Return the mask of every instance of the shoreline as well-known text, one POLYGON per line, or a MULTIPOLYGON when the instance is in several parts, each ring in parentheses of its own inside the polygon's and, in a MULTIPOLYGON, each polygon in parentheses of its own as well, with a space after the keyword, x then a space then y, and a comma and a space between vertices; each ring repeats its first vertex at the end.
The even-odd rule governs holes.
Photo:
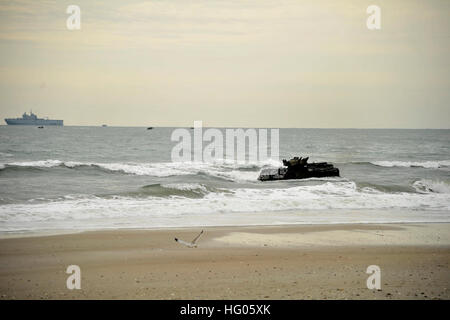
POLYGON ((109 232, 132 231, 160 231, 165 230, 169 231, 174 230, 185 230, 235 228, 249 228, 294 227, 307 227, 336 226, 352 226, 395 225, 449 225, 449 233, 450 231, 450 221, 434 221, 430 222, 426 221, 422 222, 401 222, 358 222, 350 223, 346 222, 330 223, 291 223, 269 224, 257 224, 253 225, 249 224, 235 225, 203 225, 167 227, 135 227, 113 228, 101 228, 88 230, 84 229, 48 229, 36 231, 7 231, 0 232, 0 240, 7 239, 34 238, 65 235, 89 233, 94 232, 109 232))
POLYGON ((342 225, 308 225, 228 227, 204 228, 205 234, 199 239, 197 248, 188 248, 174 241, 174 236, 189 242, 197 235, 201 228, 184 228, 152 230, 122 230, 92 231, 60 235, 0 239, 0 299, 366 299, 450 299, 450 224, 346 224, 342 225), (381 270, 381 290, 368 290, 366 284, 367 277, 366 270, 369 265, 378 265, 381 270), (78 265, 81 269, 81 290, 67 290, 66 285, 68 265, 78 265))

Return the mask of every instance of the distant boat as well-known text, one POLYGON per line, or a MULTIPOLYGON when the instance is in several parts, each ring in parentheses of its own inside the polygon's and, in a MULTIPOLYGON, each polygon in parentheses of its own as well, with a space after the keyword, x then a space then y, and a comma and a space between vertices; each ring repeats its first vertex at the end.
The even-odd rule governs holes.
POLYGON ((103 124, 102 127, 107 127, 107 125, 105 124, 103 124))
POLYGON ((147 130, 152 130, 154 128, 152 127, 147 127, 147 130))
POLYGON ((44 126, 38 126, 39 130, 40 129, 44 128, 44 126))
POLYGON ((46 118, 47 119, 42 118, 38 118, 35 114, 33 114, 31 110, 29 115, 25 112, 22 116, 22 118, 6 118, 5 121, 8 125, 28 125, 41 126, 46 125, 63 126, 63 120, 53 120, 46 118))

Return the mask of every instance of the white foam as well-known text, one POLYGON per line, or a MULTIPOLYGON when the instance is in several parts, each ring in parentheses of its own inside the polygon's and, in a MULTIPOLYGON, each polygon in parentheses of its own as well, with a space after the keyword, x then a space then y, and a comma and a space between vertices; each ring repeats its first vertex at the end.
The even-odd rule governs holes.
POLYGON ((205 194, 208 193, 207 187, 203 185, 198 183, 167 183, 169 184, 164 184, 160 185, 164 188, 173 189, 184 191, 199 191, 205 194))
POLYGON ((262 167, 282 165, 279 161, 269 159, 261 162, 244 162, 230 161, 226 160, 213 162, 172 162, 150 163, 108 163, 86 162, 52 160, 45 160, 21 162, 14 162, 1 165, 2 170, 6 166, 35 167, 45 167, 47 168, 59 166, 65 166, 69 168, 74 168, 84 166, 93 166, 114 172, 122 172, 128 174, 161 177, 187 175, 205 174, 234 181, 256 181, 259 171, 262 167))
MULTIPOLYGON (((373 221, 380 222, 409 222, 426 221, 431 222, 450 221, 450 193, 385 193, 368 188, 358 189, 354 182, 347 181, 340 182, 327 182, 319 185, 272 189, 257 189, 245 188, 221 190, 214 192, 206 192, 203 198, 190 198, 177 196, 137 198, 117 196, 111 199, 88 196, 44 203, 8 204, 0 206, 0 231, 31 228, 41 228, 44 224, 48 227, 68 228, 115 227, 131 226, 142 227, 242 224, 313 223, 323 222, 332 223, 348 223, 373 221), (394 213, 400 210, 408 213, 400 215, 394 213)), ((166 186, 189 190, 203 186, 195 184, 170 184, 166 186)))
POLYGON ((413 186, 417 192, 423 192, 427 193, 431 192, 438 193, 442 193, 449 194, 450 192, 450 185, 448 182, 433 180, 426 179, 423 179, 413 182, 413 186))
POLYGON ((435 169, 450 166, 450 160, 443 160, 439 161, 423 161, 419 162, 403 161, 378 161, 370 162, 373 164, 378 166, 387 167, 414 167, 433 168, 435 169))
POLYGON ((28 161, 22 162, 16 162, 6 163, 6 165, 11 166, 30 167, 54 167, 59 166, 63 164, 63 162, 59 160, 54 160, 49 159, 49 160, 28 161))
POLYGON ((13 154, 2 152, 0 152, 0 157, 12 157, 13 155, 13 154))

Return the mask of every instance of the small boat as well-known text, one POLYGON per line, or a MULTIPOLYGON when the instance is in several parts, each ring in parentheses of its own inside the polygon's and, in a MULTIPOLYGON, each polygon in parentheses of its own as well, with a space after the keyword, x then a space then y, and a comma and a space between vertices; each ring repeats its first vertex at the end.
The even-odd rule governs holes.
POLYGON ((103 124, 102 127, 107 127, 107 125, 105 124, 103 124))
POLYGON ((154 128, 152 127, 147 127, 147 130, 152 130, 154 128))
POLYGON ((43 126, 39 126, 36 128, 42 129, 45 127, 43 126))

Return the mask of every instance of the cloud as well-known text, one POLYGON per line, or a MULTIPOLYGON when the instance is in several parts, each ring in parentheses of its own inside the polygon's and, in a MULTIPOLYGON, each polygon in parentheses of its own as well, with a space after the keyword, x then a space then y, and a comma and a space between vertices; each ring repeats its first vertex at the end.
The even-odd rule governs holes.
MULTIPOLYGON (((81 9, 81 31, 66 30, 66 7, 74 1, 22 1, 0 1, 0 93, 6 102, 20 110, 22 105, 37 101, 56 109, 64 105, 83 108, 122 109, 124 122, 128 111, 148 108, 154 111, 169 110, 174 122, 179 123, 194 115, 207 114, 212 123, 237 121, 231 110, 246 115, 239 118, 240 123, 250 123, 256 118, 254 109, 260 108, 257 117, 261 122, 270 123, 281 107, 288 112, 277 121, 294 127, 297 120, 306 123, 305 114, 315 121, 327 110, 330 117, 325 125, 336 126, 373 115, 367 125, 375 126, 386 119, 377 108, 387 108, 423 110, 422 102, 433 101, 427 112, 436 119, 445 119, 440 102, 448 106, 449 66, 449 21, 447 17, 450 1, 427 1, 379 1, 382 11, 382 30, 373 32, 366 29, 366 9, 371 0, 155 0, 151 1, 131 0, 76 0, 81 9), (352 117, 336 116, 339 110, 347 110, 352 117), (45 91, 39 87, 42 83, 46 84, 45 91), (183 113, 176 113, 181 106, 183 113)), ((166 124, 173 120, 164 112, 158 119, 166 124)), ((403 113, 403 125, 410 113, 403 113)), ((323 126, 317 123, 308 125, 323 126)))
POLYGON ((155 46, 176 42, 180 44, 219 43, 234 43, 271 41, 296 35, 301 42, 308 36, 332 36, 336 34, 337 26, 348 29, 356 21, 342 19, 353 15, 354 10, 347 7, 337 5, 335 1, 322 1, 321 7, 316 5, 316 1, 268 0, 244 0, 222 1, 214 0, 126 1, 96 1, 94 6, 91 1, 78 1, 82 14, 82 25, 81 38, 74 35, 69 36, 69 32, 65 29, 65 6, 68 2, 22 0, 18 2, 9 2, 0 4, 2 13, 0 39, 7 40, 29 41, 46 45, 50 43, 69 45, 110 45, 114 47, 115 42, 132 45, 155 46))

